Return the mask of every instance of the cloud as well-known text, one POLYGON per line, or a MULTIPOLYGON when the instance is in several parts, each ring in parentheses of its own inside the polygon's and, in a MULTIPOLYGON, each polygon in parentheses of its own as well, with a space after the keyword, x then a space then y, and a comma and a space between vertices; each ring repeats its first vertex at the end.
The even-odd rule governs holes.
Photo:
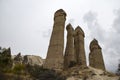
POLYGON ((113 27, 116 31, 118 33, 120 33, 120 9, 116 10, 115 10, 114 14, 116 15, 116 19, 114 20, 113 27))
POLYGON ((114 72, 116 71, 118 64, 118 60, 120 59, 119 55, 120 57, 120 44, 119 46, 120 42, 120 9, 118 10, 116 10, 115 15, 116 17, 113 23, 112 28, 109 29, 111 30, 106 30, 105 26, 104 28, 100 25, 98 20, 97 17, 98 16, 100 16, 97 13, 90 11, 85 14, 83 18, 85 24, 86 22, 88 29, 90 32, 89 37, 87 41, 91 39, 96 38, 99 42, 102 47, 103 50, 102 50, 104 58, 105 63, 107 70, 114 72))
POLYGON ((103 33, 105 33, 105 31, 98 22, 97 15, 97 13, 90 11, 86 13, 83 18, 84 22, 85 23, 86 23, 88 28, 90 32, 90 36, 91 38, 95 38, 101 41, 103 41, 105 38, 105 34, 103 37, 103 33))
POLYGON ((113 66, 114 69, 116 70, 117 69, 120 58, 120 9, 119 9, 115 11, 115 17, 114 21, 112 25, 112 29, 109 35, 108 39, 109 41, 108 40, 108 45, 105 46, 108 47, 108 51, 106 52, 109 52, 110 56, 109 54, 110 58, 110 65, 113 66))
POLYGON ((118 66, 118 65, 120 58, 120 22, 119 24, 120 20, 120 9, 116 10, 115 10, 114 14, 115 12, 114 16, 115 14, 115 18, 112 25, 111 24, 112 28, 110 28, 110 30, 105 34, 107 34, 107 38, 105 39, 104 44, 105 48, 104 46, 105 60, 107 69, 111 71, 115 72, 118 66))
MULTIPOLYGON (((92 23, 96 22, 97 18, 96 20, 97 14, 95 13, 90 11, 86 13, 83 18, 84 20, 84 22, 86 22, 88 26, 91 25, 95 25, 92 23)), ((93 27, 91 26, 89 27, 91 28, 93 27)))
POLYGON ((50 29, 46 29, 48 30, 43 31, 43 37, 45 38, 49 38, 51 35, 52 30, 50 29))
POLYGON ((72 17, 71 19, 69 19, 67 23, 71 23, 73 26, 75 21, 72 17))
MULTIPOLYGON (((94 38, 96 38, 99 42, 100 44, 103 40, 104 42, 105 36, 102 35, 105 33, 104 28, 103 30, 101 26, 98 22, 98 19, 97 18, 98 14, 94 12, 90 11, 88 12, 83 16, 83 19, 84 23, 88 26, 86 26, 88 29, 86 33, 85 31, 86 35, 86 42, 85 46, 89 46, 90 41, 94 38), (89 33, 88 34, 88 32, 89 32, 89 33)), ((89 47, 86 47, 86 50, 87 54, 86 52, 87 60, 89 63, 88 59, 89 60, 88 58, 89 54, 90 50, 89 52, 89 47)))

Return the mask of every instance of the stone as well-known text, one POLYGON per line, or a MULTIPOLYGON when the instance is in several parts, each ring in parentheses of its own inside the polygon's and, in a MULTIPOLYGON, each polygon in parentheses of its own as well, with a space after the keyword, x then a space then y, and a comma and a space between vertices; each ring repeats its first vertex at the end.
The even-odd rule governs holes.
POLYGON ((75 30, 74 37, 74 46, 75 50, 74 48, 76 56, 77 64, 81 66, 86 66, 86 59, 85 52, 84 43, 84 39, 85 35, 82 29, 78 26, 75 30))
POLYGON ((102 53, 102 49, 99 44, 97 40, 95 39, 93 39, 90 44, 90 48, 89 46, 90 50, 89 59, 89 65, 92 67, 99 69, 105 70, 105 67, 102 53))
POLYGON ((23 58, 23 64, 27 64, 35 66, 34 65, 42 66, 44 61, 40 56, 30 55, 25 55, 23 58))
POLYGON ((66 28, 67 32, 67 40, 65 52, 64 59, 64 68, 66 69, 75 65, 76 64, 76 60, 74 50, 74 30, 71 24, 68 24, 66 28))
POLYGON ((49 45, 47 55, 45 62, 46 63, 42 66, 45 68, 50 69, 59 69, 59 70, 63 69, 64 59, 63 55, 64 45, 64 30, 66 18, 66 14, 64 10, 60 9, 56 11, 54 15, 54 22, 53 29, 49 45))
POLYGON ((103 70, 94 68, 89 66, 87 69, 80 69, 79 66, 76 67, 76 66, 69 69, 67 70, 69 71, 65 71, 65 70, 63 71, 67 73, 63 75, 67 76, 67 79, 65 80, 119 80, 119 76, 116 75, 112 73, 107 72, 103 70), (76 70, 78 72, 76 75, 76 70), (107 74, 104 74, 105 73, 107 74), (112 76, 109 76, 110 75, 112 76))

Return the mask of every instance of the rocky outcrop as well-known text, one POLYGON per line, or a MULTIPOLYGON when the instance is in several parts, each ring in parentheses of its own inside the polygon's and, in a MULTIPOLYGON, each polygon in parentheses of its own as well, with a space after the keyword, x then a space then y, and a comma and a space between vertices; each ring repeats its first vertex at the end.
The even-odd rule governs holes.
POLYGON ((33 55, 25 55, 23 58, 23 63, 22 61, 23 64, 36 65, 42 66, 44 61, 41 57, 33 55))
POLYGON ((106 71, 99 69, 94 68, 89 66, 88 67, 84 67, 82 70, 79 66, 75 66, 71 68, 70 68, 67 70, 63 71, 63 75, 67 76, 67 79, 65 80, 118 80, 119 78, 120 77, 112 73, 110 73, 106 71))
POLYGON ((63 58, 64 43, 64 30, 66 18, 66 14, 64 10, 60 9, 56 11, 54 15, 54 22, 53 29, 50 41, 48 50, 47 55, 44 66, 44 68, 53 69, 63 69, 63 65, 64 59, 63 60, 64 56, 63 58))
POLYGON ((75 30, 74 39, 75 55, 76 53, 77 64, 81 66, 86 66, 86 59, 85 52, 84 43, 84 39, 85 35, 82 29, 78 26, 75 30))
POLYGON ((89 61, 89 65, 92 67, 100 69, 105 70, 105 67, 102 53, 101 49, 102 49, 98 43, 99 42, 95 39, 93 40, 92 40, 90 44, 90 48, 89 61))
POLYGON ((76 60, 74 50, 74 35, 73 37, 74 33, 74 30, 71 24, 68 24, 66 28, 67 32, 67 42, 65 51, 64 60, 64 68, 66 69, 75 65, 76 64, 76 60))
POLYGON ((34 66, 34 65, 43 66, 44 61, 45 60, 40 57, 41 56, 29 55, 21 55, 21 53, 20 53, 15 56, 14 54, 13 59, 13 68, 15 64, 23 64, 27 65, 28 64, 34 66))

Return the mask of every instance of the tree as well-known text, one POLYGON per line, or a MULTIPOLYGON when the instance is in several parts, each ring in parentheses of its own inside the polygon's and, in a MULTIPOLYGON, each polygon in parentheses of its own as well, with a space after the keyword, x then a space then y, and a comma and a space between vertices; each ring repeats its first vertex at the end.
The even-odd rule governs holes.
POLYGON ((117 75, 120 75, 120 59, 119 62, 117 71, 117 75))
POLYGON ((27 68, 28 73, 34 78, 36 79, 34 80, 38 79, 36 80, 66 80, 66 77, 62 76, 61 73, 57 73, 55 70, 45 69, 43 67, 37 66, 38 65, 32 66, 28 65, 27 68))
POLYGON ((6 71, 4 72, 8 71, 8 68, 9 70, 12 66, 11 52, 10 48, 7 49, 3 48, 3 51, 0 52, 0 71, 6 71))

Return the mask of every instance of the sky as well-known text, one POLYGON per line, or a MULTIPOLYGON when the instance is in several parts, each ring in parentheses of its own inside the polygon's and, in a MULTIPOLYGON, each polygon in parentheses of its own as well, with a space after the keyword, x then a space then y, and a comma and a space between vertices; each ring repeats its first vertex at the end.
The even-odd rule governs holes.
MULTIPOLYGON (((0 0, 0 46, 3 47, 7 47, 5 48, 11 47, 12 54, 15 55, 21 52, 22 55, 37 55, 43 57, 41 58, 45 58, 47 53, 50 38, 53 26, 53 19, 55 11, 59 9, 64 9, 67 14, 65 26, 66 25, 70 22, 75 29, 78 25, 84 30, 85 34, 85 48, 87 60, 88 64, 89 46, 90 42, 95 38, 97 39, 102 49, 103 56, 106 68, 108 71, 115 72, 117 68, 120 58, 120 39, 120 4, 120 0, 0 0)), ((66 31, 65 29, 65 45, 66 43, 66 31)))

